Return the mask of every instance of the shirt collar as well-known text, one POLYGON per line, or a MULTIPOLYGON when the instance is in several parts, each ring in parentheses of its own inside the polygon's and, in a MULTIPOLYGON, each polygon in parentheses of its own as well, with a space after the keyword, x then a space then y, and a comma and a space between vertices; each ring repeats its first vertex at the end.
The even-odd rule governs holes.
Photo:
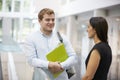
POLYGON ((53 34, 53 30, 52 32, 49 36, 45 34, 40 30, 39 31, 42 36, 43 36, 48 38, 52 36, 53 34))

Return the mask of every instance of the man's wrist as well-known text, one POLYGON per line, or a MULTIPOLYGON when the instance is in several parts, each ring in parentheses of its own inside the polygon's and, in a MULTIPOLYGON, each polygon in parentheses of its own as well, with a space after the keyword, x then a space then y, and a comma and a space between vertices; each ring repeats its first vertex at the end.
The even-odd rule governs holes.
POLYGON ((60 66, 62 70, 64 70, 61 64, 62 63, 58 63, 60 66))

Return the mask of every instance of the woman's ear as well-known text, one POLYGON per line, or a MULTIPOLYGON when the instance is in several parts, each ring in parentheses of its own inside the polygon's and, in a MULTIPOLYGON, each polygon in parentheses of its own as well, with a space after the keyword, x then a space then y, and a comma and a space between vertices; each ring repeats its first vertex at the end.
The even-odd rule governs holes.
POLYGON ((93 30, 94 30, 94 33, 96 33, 95 27, 93 30))

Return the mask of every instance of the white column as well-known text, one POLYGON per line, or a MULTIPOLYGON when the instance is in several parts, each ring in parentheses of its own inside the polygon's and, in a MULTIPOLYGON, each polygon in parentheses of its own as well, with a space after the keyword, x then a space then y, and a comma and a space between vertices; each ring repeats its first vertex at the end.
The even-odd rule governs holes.
POLYGON ((3 18, 2 27, 2 43, 4 44, 8 44, 11 37, 11 33, 9 32, 11 32, 12 22, 11 18, 3 18))
POLYGON ((11 12, 14 12, 15 5, 15 1, 13 0, 12 0, 11 7, 11 12))
MULTIPOLYGON (((112 73, 109 75, 111 76, 111 80, 119 80, 117 79, 119 74, 118 75, 119 67, 118 69, 119 65, 117 64, 119 64, 118 60, 117 56, 118 58, 118 51, 117 53, 118 49, 118 45, 119 37, 118 39, 119 33, 119 26, 117 25, 119 25, 115 20, 111 19, 109 22, 109 25, 113 25, 109 27, 111 27, 111 30, 113 28, 112 32, 110 36, 109 41, 111 44, 112 54, 113 56, 111 70, 108 72, 112 73)), ((110 30, 110 32, 111 32, 111 31, 110 30)))
POLYGON ((5 8, 6 0, 2 0, 2 11, 5 12, 5 11, 6 6, 5 8))
POLYGON ((23 23, 23 14, 24 10, 23 12, 24 4, 24 0, 20 0, 20 14, 22 15, 19 19, 19 24, 20 24, 18 32, 18 39, 19 41, 17 42, 21 42, 22 38, 22 34, 20 33, 22 33, 23 23))
POLYGON ((69 4, 71 2, 68 0, 66 0, 67 4, 69 4))
POLYGON ((35 12, 35 6, 33 6, 33 2, 35 1, 31 0, 30 2, 30 6, 29 9, 30 7, 30 12, 31 14, 35 12))
POLYGON ((59 21, 57 17, 55 21, 55 25, 54 29, 55 31, 59 31, 59 21))
POLYGON ((102 9, 96 9, 98 10, 94 10, 94 17, 99 16, 106 17, 107 16, 106 12, 107 14, 107 11, 102 9))
POLYGON ((66 31, 68 39, 70 39, 70 38, 72 34, 71 31, 72 33, 72 25, 74 17, 72 16, 68 16, 67 23, 67 33, 66 31))
POLYGON ((19 41, 17 42, 22 42, 22 34, 21 34, 23 31, 23 18, 18 18, 20 19, 19 22, 20 26, 19 27, 18 35, 18 39, 19 41))
POLYGON ((24 4, 24 0, 20 0, 20 12, 22 13, 23 12, 24 4))
POLYGON ((67 21, 66 20, 67 24, 66 33, 68 38, 71 42, 74 48, 76 48, 77 35, 76 37, 77 33, 77 28, 75 16, 68 16, 67 21))

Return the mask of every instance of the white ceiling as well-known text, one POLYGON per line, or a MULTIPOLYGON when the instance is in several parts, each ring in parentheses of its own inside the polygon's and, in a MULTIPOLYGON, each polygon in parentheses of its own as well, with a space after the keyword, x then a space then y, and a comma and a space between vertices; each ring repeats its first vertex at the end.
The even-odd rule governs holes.
POLYGON ((39 12, 42 8, 50 8, 54 10, 56 12, 58 12, 60 4, 60 0, 35 0, 33 3, 33 4, 35 7, 35 12, 39 12))

